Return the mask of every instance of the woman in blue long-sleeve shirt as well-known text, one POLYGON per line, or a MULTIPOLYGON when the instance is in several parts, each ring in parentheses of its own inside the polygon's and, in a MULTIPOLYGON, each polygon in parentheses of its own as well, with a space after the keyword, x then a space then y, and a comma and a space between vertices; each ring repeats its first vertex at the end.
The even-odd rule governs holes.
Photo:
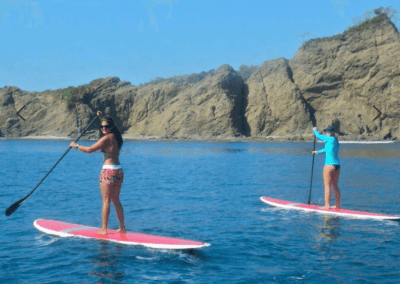
POLYGON ((323 174, 324 179, 325 197, 325 204, 324 209, 330 209, 330 198, 331 194, 330 187, 332 185, 334 192, 335 199, 336 205, 334 208, 340 208, 340 193, 338 185, 338 182, 340 170, 340 164, 338 156, 339 148, 339 143, 337 139, 334 134, 334 128, 329 124, 326 129, 327 135, 322 135, 318 133, 317 128, 313 128, 314 133, 317 138, 325 142, 325 148, 321 150, 312 152, 313 155, 324 153, 326 154, 325 164, 323 174))

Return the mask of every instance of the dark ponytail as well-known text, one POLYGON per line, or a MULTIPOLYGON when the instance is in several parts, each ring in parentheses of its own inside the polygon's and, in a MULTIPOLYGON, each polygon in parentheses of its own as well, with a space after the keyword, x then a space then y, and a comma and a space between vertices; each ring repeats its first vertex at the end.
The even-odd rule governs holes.
POLYGON ((122 136, 119 130, 115 124, 114 123, 112 117, 108 116, 104 117, 103 116, 102 121, 103 121, 107 122, 110 128, 110 132, 114 134, 116 139, 118 143, 119 149, 123 148, 122 147, 123 141, 122 136))

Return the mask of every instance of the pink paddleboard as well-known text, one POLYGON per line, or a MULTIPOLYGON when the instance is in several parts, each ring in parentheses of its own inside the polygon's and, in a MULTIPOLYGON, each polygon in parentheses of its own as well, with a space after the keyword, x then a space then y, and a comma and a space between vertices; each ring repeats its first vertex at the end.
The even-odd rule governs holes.
POLYGON ((62 237, 76 237, 89 238, 110 241, 130 245, 142 245, 147 247, 165 249, 192 249, 209 246, 210 244, 200 242, 181 239, 159 236, 137 233, 132 233, 128 232, 124 234, 119 233, 115 230, 107 230, 107 235, 100 235, 95 233, 101 228, 98 228, 81 225, 51 220, 39 219, 34 222, 34 226, 39 230, 45 233, 55 235, 62 237))
POLYGON ((374 213, 358 211, 342 209, 336 209, 332 208, 328 209, 322 209, 315 205, 310 205, 298 203, 277 199, 266 197, 259 198, 264 202, 273 206, 279 207, 287 209, 291 209, 307 211, 311 211, 320 213, 351 217, 354 218, 367 219, 390 220, 400 220, 400 216, 396 215, 389 215, 377 213, 374 213))

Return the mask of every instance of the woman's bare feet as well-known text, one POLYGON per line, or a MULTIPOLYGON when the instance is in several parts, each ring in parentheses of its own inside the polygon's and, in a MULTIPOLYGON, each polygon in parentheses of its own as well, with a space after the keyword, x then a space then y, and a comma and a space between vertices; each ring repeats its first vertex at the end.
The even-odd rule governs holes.
POLYGON ((106 235, 107 233, 107 229, 102 229, 98 231, 95 233, 101 235, 106 235))
POLYGON ((337 205, 333 206, 330 208, 337 209, 341 209, 340 204, 339 206, 337 205))
POLYGON ((330 208, 329 204, 328 206, 326 205, 324 206, 320 206, 319 209, 329 210, 330 208))
POLYGON ((117 232, 122 233, 126 233, 126 232, 125 228, 121 228, 117 230, 117 232))

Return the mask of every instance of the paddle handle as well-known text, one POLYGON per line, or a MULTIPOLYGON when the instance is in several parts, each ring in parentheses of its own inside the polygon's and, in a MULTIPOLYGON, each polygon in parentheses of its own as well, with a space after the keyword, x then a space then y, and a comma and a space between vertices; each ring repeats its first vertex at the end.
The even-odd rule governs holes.
MULTIPOLYGON (((313 177, 314 161, 315 156, 316 155, 312 154, 312 165, 311 176, 310 185, 309 196, 307 204, 310 205, 311 199, 312 185, 313 177)), ((313 151, 314 152, 315 150, 316 138, 315 134, 314 134, 313 151)))
MULTIPOLYGON (((8 207, 5 213, 6 216, 10 216, 13 212, 17 210, 20 205, 22 205, 22 203, 26 201, 26 199, 30 197, 33 193, 45 179, 58 164, 69 151, 72 147, 70 145, 67 150, 65 152, 52 167, 45 175, 37 184, 28 194, 27 196, 11 205, 12 206, 8 207)), ((102 114, 99 110, 99 112, 97 112, 97 115, 88 125, 82 132, 74 142, 76 143, 84 134, 97 118, 97 117, 102 118, 102 114)))

